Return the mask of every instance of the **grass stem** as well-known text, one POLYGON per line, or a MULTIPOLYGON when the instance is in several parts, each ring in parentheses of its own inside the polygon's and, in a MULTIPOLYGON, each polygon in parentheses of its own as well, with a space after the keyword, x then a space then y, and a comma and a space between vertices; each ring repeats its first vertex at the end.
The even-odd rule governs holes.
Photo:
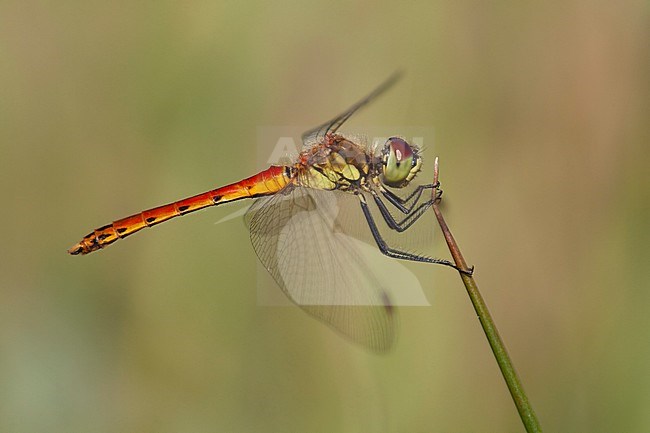
MULTIPOLYGON (((468 267, 452 234, 444 219, 438 204, 438 199, 432 206, 456 266, 465 272, 459 272, 486 336, 526 430, 529 433, 537 433, 542 431, 540 424, 526 395, 502 340, 487 307, 481 295, 477 284, 471 271, 468 267)), ((436 156, 434 170, 434 183, 438 183, 439 167, 438 159, 436 156)), ((434 189, 434 198, 438 191, 434 189)))

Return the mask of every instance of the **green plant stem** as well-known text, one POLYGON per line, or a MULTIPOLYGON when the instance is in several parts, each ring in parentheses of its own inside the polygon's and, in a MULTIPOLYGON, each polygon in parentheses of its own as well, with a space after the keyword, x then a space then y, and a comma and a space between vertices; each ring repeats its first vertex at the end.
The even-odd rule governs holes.
MULTIPOLYGON (((527 432, 530 433, 543 431, 530 404, 501 338, 478 288, 473 276, 463 272, 459 272, 489 343, 527 432)), ((443 233, 453 259, 457 267, 467 272, 470 271, 451 232, 444 219, 436 200, 432 207, 443 233)), ((434 169, 434 183, 438 183, 438 158, 436 158, 434 169)), ((434 194, 438 193, 434 189, 434 194)))

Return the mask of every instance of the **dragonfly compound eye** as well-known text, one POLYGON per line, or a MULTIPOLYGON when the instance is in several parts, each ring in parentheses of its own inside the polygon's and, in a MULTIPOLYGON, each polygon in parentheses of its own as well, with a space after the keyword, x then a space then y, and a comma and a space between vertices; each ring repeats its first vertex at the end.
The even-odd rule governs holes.
POLYGON ((404 187, 415 175, 420 167, 420 160, 417 154, 411 146, 403 139, 396 137, 392 137, 387 140, 382 153, 383 181, 388 186, 397 188, 404 187))

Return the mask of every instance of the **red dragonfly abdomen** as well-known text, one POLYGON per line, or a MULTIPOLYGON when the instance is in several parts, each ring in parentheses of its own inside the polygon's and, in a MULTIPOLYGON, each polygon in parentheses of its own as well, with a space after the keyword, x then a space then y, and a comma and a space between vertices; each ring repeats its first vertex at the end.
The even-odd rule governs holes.
POLYGON ((245 198, 251 198, 274 194, 280 190, 290 182, 292 177, 292 171, 289 167, 281 166, 271 166, 271 167, 251 177, 223 187, 172 203, 147 210, 121 219, 97 229, 86 236, 78 243, 69 249, 68 253, 74 255, 90 253, 111 244, 117 240, 128 236, 142 229, 197 210, 245 198))

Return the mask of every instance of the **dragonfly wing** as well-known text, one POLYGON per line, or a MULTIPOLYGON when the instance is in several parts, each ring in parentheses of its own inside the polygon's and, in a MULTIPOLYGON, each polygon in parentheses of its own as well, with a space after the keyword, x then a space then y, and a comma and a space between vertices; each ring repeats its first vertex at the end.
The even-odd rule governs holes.
POLYGON ((353 105, 347 110, 329 121, 312 129, 305 132, 302 136, 303 146, 309 147, 316 143, 320 143, 328 133, 335 133, 353 114, 376 98, 398 81, 401 76, 401 72, 397 72, 392 75, 383 83, 365 97, 353 105))
POLYGON ((300 187, 290 186, 282 192, 256 201, 247 213, 245 220, 250 230, 252 244, 260 260, 290 300, 307 312, 357 343, 376 351, 385 351, 391 347, 395 338, 396 324, 396 312, 391 303, 391 298, 362 256, 353 239, 338 226, 336 205, 338 192, 314 190, 300 187))

